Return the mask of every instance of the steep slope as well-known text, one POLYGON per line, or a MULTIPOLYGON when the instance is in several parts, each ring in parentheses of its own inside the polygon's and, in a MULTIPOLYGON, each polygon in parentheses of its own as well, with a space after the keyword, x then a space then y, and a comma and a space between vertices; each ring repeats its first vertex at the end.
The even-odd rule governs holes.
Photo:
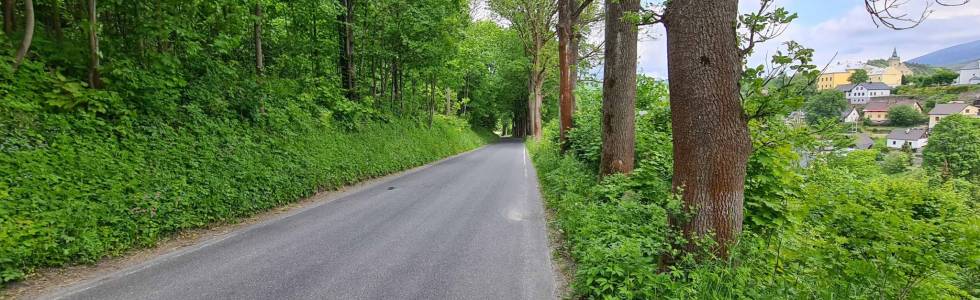
POLYGON ((970 42, 953 46, 932 52, 909 61, 913 63, 957 69, 966 63, 980 59, 980 40, 970 42))

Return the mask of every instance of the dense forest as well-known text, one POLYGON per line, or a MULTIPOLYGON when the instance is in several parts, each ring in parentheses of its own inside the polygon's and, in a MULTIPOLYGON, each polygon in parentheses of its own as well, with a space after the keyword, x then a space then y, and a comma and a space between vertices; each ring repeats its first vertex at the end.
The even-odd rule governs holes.
MULTIPOLYGON (((797 16, 767 0, 756 1, 758 11, 739 12, 739 0, 665 2, 568 0, 188 1, 5 0, 0 71, 0 282, 20 281, 39 268, 93 262, 135 248, 151 246, 170 233, 233 220, 339 186, 417 166, 488 143, 498 135, 526 138, 557 233, 565 240, 558 252, 572 259, 570 298, 639 299, 807 298, 967 299, 979 296, 980 121, 952 116, 938 125, 920 167, 913 167, 909 157, 883 148, 837 152, 855 142, 835 118, 817 118, 799 127, 784 120, 789 113, 813 106, 821 97, 812 86, 820 72, 807 46, 787 41, 765 65, 747 65, 756 46, 776 38, 797 16), (669 81, 636 74, 640 31, 651 26, 665 26, 669 81)), ((909 29, 886 8, 867 0, 870 22, 894 29, 909 29)))

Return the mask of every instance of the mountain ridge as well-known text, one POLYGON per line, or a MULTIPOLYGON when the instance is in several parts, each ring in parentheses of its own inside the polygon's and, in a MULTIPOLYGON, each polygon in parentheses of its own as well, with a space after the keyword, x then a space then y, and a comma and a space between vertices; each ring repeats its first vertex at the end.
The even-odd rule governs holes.
POLYGON ((968 42, 944 48, 918 57, 910 60, 908 62, 952 69, 956 70, 966 64, 980 59, 980 40, 968 42))

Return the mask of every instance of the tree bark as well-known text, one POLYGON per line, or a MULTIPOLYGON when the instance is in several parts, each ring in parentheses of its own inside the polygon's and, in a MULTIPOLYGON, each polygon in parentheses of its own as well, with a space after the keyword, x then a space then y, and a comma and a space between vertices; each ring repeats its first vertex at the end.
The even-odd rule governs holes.
POLYGON ((262 37, 263 13, 261 3, 256 3, 254 14, 256 19, 254 25, 254 35, 255 53, 256 73, 261 77, 265 72, 265 67, 264 58, 262 37))
POLYGON ((19 49, 16 54, 13 69, 17 70, 25 58, 31 45, 34 33, 35 22, 33 0, 24 0, 25 6, 25 32, 19 49))
POLYGON ((445 90, 445 100, 446 98, 445 105, 445 112, 446 116, 451 116, 452 114, 452 92, 451 88, 447 87, 445 90))
POLYGON ((537 41, 534 47, 534 53, 532 59, 532 64, 529 76, 529 89, 530 91, 528 99, 528 116, 529 134, 536 140, 542 139, 542 114, 541 109, 543 101, 543 88, 546 72, 546 68, 542 60, 543 41, 537 41))
POLYGON ((354 100, 357 98, 356 93, 356 78, 354 58, 353 30, 354 14, 354 8, 353 4, 354 0, 340 0, 342 5, 345 9, 338 17, 339 28, 341 39, 341 53, 340 57, 341 71, 343 83, 343 87, 346 91, 346 95, 349 100, 354 100))
POLYGON ((15 0, 4 0, 3 6, 4 12, 4 33, 8 36, 12 35, 15 29, 14 10, 15 0))
POLYGON ((627 15, 639 13, 641 0, 621 0, 617 2, 606 1, 605 53, 602 116, 602 146, 600 166, 600 175, 604 176, 617 173, 631 173, 634 167, 635 121, 636 76, 638 25, 635 20, 628 20, 627 15))
POLYGON ((90 58, 88 77, 89 87, 96 89, 101 88, 102 84, 101 76, 99 71, 100 65, 100 61, 98 33, 98 18, 96 6, 96 0, 88 0, 89 32, 90 58))
POLYGON ((428 128, 432 128, 435 113, 436 101, 436 83, 435 74, 430 74, 430 80, 428 108, 428 128))
POLYGON ((567 132, 573 128, 573 117, 575 109, 575 98, 574 94, 577 78, 578 46, 579 40, 577 27, 583 9, 591 4, 592 0, 581 2, 577 0, 558 0, 558 13, 557 34, 559 42, 558 49, 559 71, 559 133, 560 149, 563 153, 567 148, 567 132))
MULTIPOLYGON (((727 258, 729 248, 737 239, 742 229, 743 215, 744 185, 746 174, 746 165, 752 149, 748 128, 738 94, 741 63, 735 26, 738 15, 738 0, 701 1, 691 0, 672 0, 668 5, 663 19, 667 34, 668 68, 674 151, 674 166, 673 189, 682 195, 685 209, 694 215, 690 218, 671 217, 670 224, 681 231, 688 242, 678 246, 689 252, 696 250, 694 240, 706 237, 714 238, 718 245, 712 251, 719 257, 727 258)), ((673 257, 665 257, 664 265, 673 264, 673 257)))
POLYGON ((556 29, 559 43, 558 45, 559 75, 559 137, 560 149, 563 153, 567 148, 567 132, 572 128, 574 95, 571 86, 571 66, 574 62, 570 60, 571 43, 571 39, 574 21, 573 8, 575 0, 558 0, 558 12, 559 18, 556 29))

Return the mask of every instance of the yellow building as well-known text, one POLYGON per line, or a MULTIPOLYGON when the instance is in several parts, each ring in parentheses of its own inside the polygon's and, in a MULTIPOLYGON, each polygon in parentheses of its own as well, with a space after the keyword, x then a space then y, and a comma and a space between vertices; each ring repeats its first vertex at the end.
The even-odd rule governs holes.
POLYGON ((817 86, 817 90, 825 90, 834 89, 838 86, 843 85, 850 84, 849 78, 853 74, 855 70, 851 68, 851 70, 836 72, 827 72, 822 74, 818 77, 817 86))
POLYGON ((869 82, 881 82, 891 87, 896 87, 902 85, 902 76, 909 76, 913 75, 913 71, 902 62, 895 49, 892 55, 888 60, 888 67, 877 67, 865 64, 857 65, 843 65, 839 64, 835 70, 826 72, 820 75, 817 82, 817 90, 826 90, 833 89, 841 85, 850 84, 849 78, 856 70, 861 69, 866 70, 869 76, 869 82))

